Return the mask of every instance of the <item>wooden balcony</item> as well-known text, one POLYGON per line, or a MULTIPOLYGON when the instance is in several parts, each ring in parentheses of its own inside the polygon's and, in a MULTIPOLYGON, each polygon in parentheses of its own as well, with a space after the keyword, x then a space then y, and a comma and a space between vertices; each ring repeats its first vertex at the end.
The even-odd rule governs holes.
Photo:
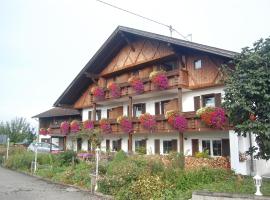
MULTIPOLYGON (((169 87, 165 90, 164 91, 180 87, 188 87, 188 73, 186 70, 182 69, 180 70, 178 70, 168 71, 167 74, 169 85, 169 87)), ((138 95, 136 93, 131 86, 127 81, 125 83, 121 83, 119 84, 121 92, 121 96, 118 98, 131 96, 138 95)), ((156 88, 154 84, 148 79, 150 78, 143 78, 142 80, 144 84, 144 90, 143 94, 157 91, 161 91, 160 90, 156 88)), ((105 92, 105 99, 102 101, 106 101, 114 99, 116 99, 110 95, 110 91, 106 89, 105 92)), ((91 95, 90 102, 90 104, 93 104, 95 102, 96 102, 95 98, 91 95)), ((100 101, 100 100, 98 101, 99 103, 100 101)))

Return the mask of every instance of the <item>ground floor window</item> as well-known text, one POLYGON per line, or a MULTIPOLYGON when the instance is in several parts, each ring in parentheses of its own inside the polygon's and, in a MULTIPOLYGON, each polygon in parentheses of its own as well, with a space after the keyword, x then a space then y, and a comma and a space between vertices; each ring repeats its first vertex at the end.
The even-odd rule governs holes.
POLYGON ((142 154, 146 154, 146 140, 136 140, 135 143, 135 152, 142 154))
POLYGON ((115 151, 120 151, 121 149, 121 139, 117 140, 112 141, 112 150, 115 151))
POLYGON ((211 144, 210 140, 202 140, 202 151, 204 152, 208 151, 208 154, 211 155, 211 144))
POLYGON ((64 137, 62 137, 52 136, 51 139, 51 143, 59 147, 59 150, 62 151, 65 149, 65 141, 64 137))
POLYGON ((223 154, 221 153, 222 149, 221 140, 213 140, 213 155, 216 156, 220 156, 223 154))
POLYGON ((166 154, 167 154, 172 151, 172 141, 163 141, 163 153, 166 154))
POLYGON ((50 138, 43 138, 42 137, 41 142, 50 143, 50 138))
POLYGON ((77 151, 81 151, 82 149, 82 138, 78 138, 77 141, 77 151))

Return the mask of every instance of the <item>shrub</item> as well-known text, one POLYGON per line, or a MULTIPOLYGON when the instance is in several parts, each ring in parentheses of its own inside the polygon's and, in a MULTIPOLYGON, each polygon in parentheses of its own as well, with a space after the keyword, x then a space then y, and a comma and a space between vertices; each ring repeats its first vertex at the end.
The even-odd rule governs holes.
POLYGON ((196 158, 209 158, 209 150, 205 150, 201 152, 196 152, 195 155, 196 158))
POLYGON ((74 158, 74 163, 78 163, 77 155, 76 152, 72 151, 73 150, 69 150, 67 151, 66 151, 62 153, 58 154, 58 161, 62 167, 62 165, 68 165, 72 164, 74 158))
POLYGON ((166 157, 168 158, 170 162, 172 167, 175 168, 179 168, 183 169, 184 167, 185 158, 183 154, 176 152, 170 152, 168 156, 166 157))

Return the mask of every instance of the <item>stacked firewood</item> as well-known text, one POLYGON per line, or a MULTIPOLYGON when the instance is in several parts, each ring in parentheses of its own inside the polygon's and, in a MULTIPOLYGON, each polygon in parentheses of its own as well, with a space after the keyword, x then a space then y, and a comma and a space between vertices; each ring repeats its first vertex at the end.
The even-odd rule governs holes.
POLYGON ((189 157, 185 157, 185 168, 187 169, 191 169, 204 167, 215 168, 221 168, 230 169, 230 162, 229 158, 225 157, 207 158, 199 158, 193 157, 187 156, 189 157))

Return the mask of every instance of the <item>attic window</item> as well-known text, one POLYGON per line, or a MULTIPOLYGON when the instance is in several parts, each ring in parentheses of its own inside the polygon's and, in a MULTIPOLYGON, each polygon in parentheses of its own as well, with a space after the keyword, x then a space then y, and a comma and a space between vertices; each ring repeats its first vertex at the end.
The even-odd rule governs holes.
POLYGON ((199 60, 195 60, 194 63, 194 68, 197 69, 201 69, 202 67, 202 61, 200 58, 199 60))

